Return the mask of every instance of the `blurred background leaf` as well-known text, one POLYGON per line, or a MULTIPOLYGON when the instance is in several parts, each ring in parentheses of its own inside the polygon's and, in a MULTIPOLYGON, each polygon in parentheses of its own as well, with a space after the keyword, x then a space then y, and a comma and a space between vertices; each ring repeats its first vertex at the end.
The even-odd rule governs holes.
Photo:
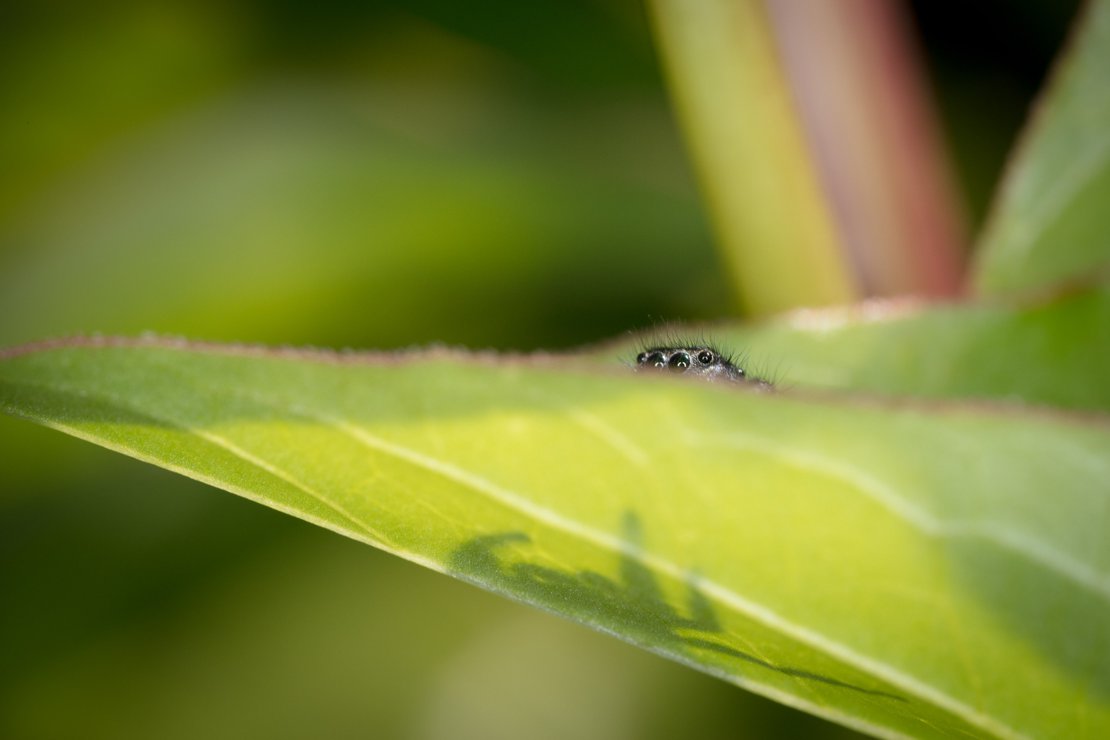
MULTIPOLYGON (((0 9, 0 326, 0 344, 76 332, 175 332, 208 339, 380 347, 435 341, 512 348, 570 346, 662 319, 694 320, 723 317, 735 300, 718 270, 706 220, 662 89, 643 10, 634 0, 323 2, 77 1, 7 2, 0 9)), ((5 597, 1 716, 24 736, 151 736, 202 718, 234 735, 299 734, 293 719, 276 729, 266 697, 289 665, 301 717, 328 717, 333 735, 362 734, 371 720, 400 737, 492 736, 514 705, 539 714, 590 700, 577 690, 600 672, 628 690, 614 699, 609 737, 645 737, 647 717, 662 736, 848 733, 719 683, 225 495, 55 433, 3 417, 0 529, 5 597), (418 655, 347 632, 370 602, 403 623, 458 610, 460 626, 436 623, 445 641, 418 655), (335 707, 318 687, 345 680, 376 654, 383 668, 355 675, 369 687, 386 674, 406 692, 369 702, 370 690, 335 707), (520 691, 504 705, 476 707, 460 674, 520 691), (278 639, 251 639, 235 626, 268 614, 284 653, 265 655, 278 639), (536 660, 549 661, 551 681, 531 687, 521 677, 536 660), (306 579, 301 558, 336 580, 306 579)), ((980 221, 1005 156, 1077 3, 990 0, 971 7, 912 4, 974 225, 980 221)))
POLYGON ((1055 288, 1063 283, 1105 278, 1110 266, 1110 238, 1107 234, 1106 204, 1110 201, 1110 96, 1105 93, 1105 71, 1110 64, 1110 2, 1089 2, 1071 48, 1058 62, 1050 86, 1046 90, 998 197, 981 248, 976 281, 979 292, 987 296, 1005 296, 1055 288))

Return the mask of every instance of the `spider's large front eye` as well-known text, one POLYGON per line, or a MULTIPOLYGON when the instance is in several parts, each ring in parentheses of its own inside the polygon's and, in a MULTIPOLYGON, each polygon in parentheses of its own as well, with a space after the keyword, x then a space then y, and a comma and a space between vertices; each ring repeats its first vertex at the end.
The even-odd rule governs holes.
POLYGON ((638 364, 643 365, 647 365, 662 368, 666 363, 666 359, 663 353, 659 351, 646 351, 639 354, 637 360, 638 364))
POLYGON ((708 365, 713 363, 715 359, 715 356, 713 352, 709 350, 702 350, 698 353, 697 358, 698 362, 703 365, 708 365))
POLYGON ((691 366, 691 358, 689 354, 683 351, 673 353, 668 362, 669 369, 676 372, 682 372, 691 366))

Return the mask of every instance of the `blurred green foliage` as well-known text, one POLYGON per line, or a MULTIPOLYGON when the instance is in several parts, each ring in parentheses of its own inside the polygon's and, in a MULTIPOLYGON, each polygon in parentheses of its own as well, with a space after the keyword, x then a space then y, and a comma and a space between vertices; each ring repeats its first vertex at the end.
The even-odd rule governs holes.
MULTIPOLYGON (((6 2, 0 10, 0 308, 0 345, 75 332, 134 333, 149 330, 219 340, 382 348, 434 341, 514 348, 569 346, 605 337, 658 319, 713 319, 731 304, 658 75, 642 9, 631 0, 324 2, 113 1, 96 3, 6 2)), ((15 737, 284 736, 507 737, 546 722, 564 736, 635 737, 849 734, 694 673, 179 477, 7 417, 0 419, 5 489, 0 492, 0 593, 4 593, 0 734, 15 737), (434 642, 416 646, 396 640, 397 626, 423 621, 434 642)), ((968 22, 923 9, 925 40, 974 214, 981 214, 1002 157, 1070 17, 1066 3, 1020 3, 1021 12, 992 11, 1014 32, 967 40, 968 22), (1027 60, 1015 78, 1010 53, 1027 60)))

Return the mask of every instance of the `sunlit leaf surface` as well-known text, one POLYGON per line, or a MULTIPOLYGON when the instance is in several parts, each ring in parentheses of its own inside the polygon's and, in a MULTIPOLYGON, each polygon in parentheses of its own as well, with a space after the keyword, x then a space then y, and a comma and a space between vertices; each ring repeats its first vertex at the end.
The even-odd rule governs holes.
POLYGON ((1110 68, 1110 1, 1091 1, 1073 47, 1061 59, 1053 81, 1039 107, 1000 194, 982 243, 976 283, 981 294, 994 295, 1049 288, 1110 268, 1110 124, 1110 87, 1106 82, 1106 70, 1110 68))
POLYGON ((1110 731, 1110 545, 1104 537, 1110 491, 1110 428, 1104 419, 1007 406, 837 400, 637 375, 587 356, 503 359, 438 352, 400 357, 264 351, 169 342, 96 340, 11 351, 0 364, 0 408, 221 487, 447 573, 588 624, 775 698, 877 734, 924 736, 1103 736, 1110 731))

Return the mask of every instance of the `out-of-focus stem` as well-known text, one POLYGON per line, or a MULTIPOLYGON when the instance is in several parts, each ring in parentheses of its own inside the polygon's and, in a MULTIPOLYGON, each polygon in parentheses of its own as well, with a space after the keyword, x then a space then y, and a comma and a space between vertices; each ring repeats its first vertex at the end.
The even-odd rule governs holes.
POLYGON ((747 311, 762 315, 798 306, 848 302, 860 296, 852 272, 839 247, 835 224, 790 98, 763 3, 759 0, 649 0, 659 45, 672 90, 734 284, 747 311))
POLYGON ((791 90, 828 202, 832 204, 841 244, 865 295, 950 295, 958 292, 963 278, 966 246, 965 228, 911 28, 902 5, 891 0, 838 0, 829 3, 806 0, 766 0, 791 90))

